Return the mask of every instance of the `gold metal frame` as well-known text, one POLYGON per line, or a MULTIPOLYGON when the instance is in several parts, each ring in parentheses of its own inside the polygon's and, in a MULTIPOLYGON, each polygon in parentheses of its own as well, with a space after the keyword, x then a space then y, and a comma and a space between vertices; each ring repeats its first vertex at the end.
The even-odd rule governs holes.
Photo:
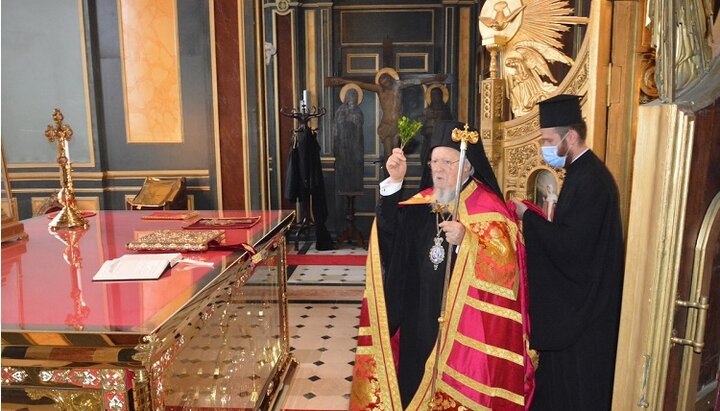
POLYGON ((395 65, 398 69, 397 70, 398 73, 427 73, 429 70, 429 54, 426 52, 399 52, 395 54, 396 60, 395 65), (421 57, 423 60, 423 67, 409 67, 403 68, 402 61, 404 57, 421 57))
POLYGON ((378 71, 379 67, 379 54, 375 53, 347 53, 346 56, 346 60, 347 74, 374 74, 378 71), (374 65, 373 69, 357 69, 353 68, 353 59, 360 59, 363 58, 372 58, 374 61, 374 65))

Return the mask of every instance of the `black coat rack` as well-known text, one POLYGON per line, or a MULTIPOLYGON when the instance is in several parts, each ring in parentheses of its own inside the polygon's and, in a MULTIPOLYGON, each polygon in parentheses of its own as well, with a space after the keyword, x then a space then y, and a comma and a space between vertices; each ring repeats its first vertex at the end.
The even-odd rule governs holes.
POLYGON ((295 224, 291 227, 289 237, 295 231, 295 245, 297 250, 299 246, 300 236, 307 230, 315 228, 316 244, 316 250, 328 250, 333 248, 332 238, 325 226, 328 214, 320 156, 320 146, 317 140, 317 130, 310 127, 308 123, 314 118, 319 118, 326 114, 326 109, 313 107, 309 111, 303 103, 300 110, 281 108, 280 113, 299 122, 299 127, 291 129, 293 134, 286 178, 284 195, 287 200, 299 203, 299 214, 295 224))

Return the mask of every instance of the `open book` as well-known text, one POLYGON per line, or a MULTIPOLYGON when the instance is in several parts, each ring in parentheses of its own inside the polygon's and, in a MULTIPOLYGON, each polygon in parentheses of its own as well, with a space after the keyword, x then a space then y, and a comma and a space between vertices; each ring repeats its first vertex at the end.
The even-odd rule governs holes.
POLYGON ((124 255, 118 258, 106 261, 95 275, 92 281, 140 280, 158 279, 168 267, 171 267, 178 263, 182 258, 180 253, 164 253, 160 254, 130 254, 124 255))

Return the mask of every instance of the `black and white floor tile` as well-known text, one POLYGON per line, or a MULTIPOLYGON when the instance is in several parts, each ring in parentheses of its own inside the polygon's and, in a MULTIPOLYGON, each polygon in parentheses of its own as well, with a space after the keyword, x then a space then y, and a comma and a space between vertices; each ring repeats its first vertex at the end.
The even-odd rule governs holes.
POLYGON ((364 284, 365 274, 365 266, 330 266, 308 265, 306 266, 297 266, 288 280, 288 285, 304 285, 308 284, 315 285, 321 284, 350 285, 364 284))
MULTIPOLYGON (((288 280, 289 307, 288 312, 291 351, 298 363, 294 376, 283 394, 276 409, 289 411, 302 410, 331 411, 348 410, 361 301, 364 282, 365 267, 352 266, 312 266, 296 266, 288 280)), ((366 254, 366 250, 360 247, 347 247, 329 251, 317 251, 312 244, 300 243, 299 252, 311 254, 358 255, 366 254)), ((292 246, 290 252, 296 252, 292 246)))

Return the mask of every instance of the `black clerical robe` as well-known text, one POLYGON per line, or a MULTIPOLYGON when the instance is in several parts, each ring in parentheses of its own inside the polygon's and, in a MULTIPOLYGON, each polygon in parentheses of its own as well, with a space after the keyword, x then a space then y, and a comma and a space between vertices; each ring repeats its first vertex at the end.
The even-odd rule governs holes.
MULTIPOLYGON (((398 207, 401 191, 389 196, 381 197, 377 214, 378 239, 385 275, 385 297, 390 335, 394 335, 402 321, 402 336, 399 348, 398 380, 403 406, 407 406, 414 395, 422 379, 426 361, 436 342, 442 293, 437 291, 443 288, 447 258, 435 268, 428 256, 429 250, 434 244, 433 240, 438 232, 438 215, 430 212, 429 205, 398 207), (397 227, 412 227, 406 230, 397 230, 397 227), (411 306, 413 310, 403 310, 411 306)), ((445 249, 444 233, 440 232, 445 249)))
POLYGON ((605 165, 589 150, 567 167, 566 177, 558 200, 553 223, 535 213, 526 211, 522 220, 526 245, 530 296, 530 317, 533 325, 530 338, 531 347, 540 352, 539 368, 536 373, 536 390, 531 409, 552 411, 575 410, 610 410, 612 393, 624 266, 624 250, 617 189, 614 180, 605 165))

